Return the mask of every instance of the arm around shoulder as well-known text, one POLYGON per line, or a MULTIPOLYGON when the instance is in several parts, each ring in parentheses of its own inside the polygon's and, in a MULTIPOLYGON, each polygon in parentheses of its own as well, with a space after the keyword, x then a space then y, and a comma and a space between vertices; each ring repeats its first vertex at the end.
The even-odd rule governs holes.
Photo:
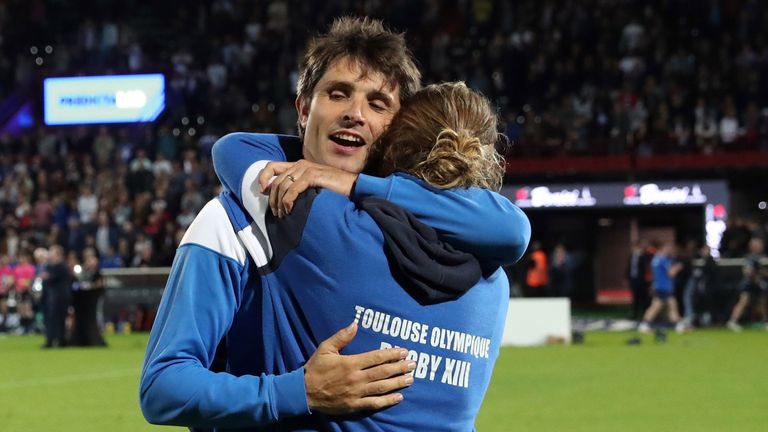
POLYGON ((212 149, 212 159, 215 172, 226 189, 236 194, 237 198, 242 202, 241 192, 243 177, 250 166, 259 161, 286 161, 286 153, 280 139, 288 141, 290 137, 286 138, 273 134, 234 132, 226 135, 217 140, 212 149))
POLYGON ((527 248, 531 233, 530 223, 524 212, 505 197, 492 191, 479 188, 453 189, 439 189, 409 175, 392 175, 385 178, 379 178, 361 174, 358 178, 352 197, 355 201, 370 196, 385 198, 410 211, 423 222, 435 228, 443 240, 460 249, 473 254, 483 263, 484 267, 491 267, 512 264, 520 259, 527 248))

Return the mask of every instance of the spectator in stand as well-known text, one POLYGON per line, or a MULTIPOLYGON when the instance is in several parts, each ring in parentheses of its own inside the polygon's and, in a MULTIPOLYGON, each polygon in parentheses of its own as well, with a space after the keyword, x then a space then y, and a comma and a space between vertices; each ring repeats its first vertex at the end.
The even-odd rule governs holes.
POLYGON ((197 214, 206 202, 205 197, 200 193, 198 185, 194 180, 190 179, 185 181, 185 190, 181 198, 181 207, 187 209, 192 213, 197 214))
POLYGON ((153 174, 157 180, 158 178, 170 176, 172 173, 172 166, 170 162, 162 153, 158 152, 155 160, 152 167, 153 174))
POLYGON ((197 214, 191 209, 189 204, 186 205, 182 205, 180 214, 176 217, 176 222, 182 230, 186 230, 187 227, 191 224, 197 214))
POLYGON ((74 215, 70 217, 67 225, 65 246, 67 251, 82 252, 86 245, 86 232, 80 223, 80 220, 74 215))
POLYGON ((152 188, 154 181, 154 176, 152 173, 152 163, 145 150, 142 148, 137 151, 136 158, 130 162, 129 169, 128 179, 126 180, 128 188, 132 195, 152 190, 152 188))
POLYGON ((136 238, 133 249, 131 265, 133 267, 147 267, 152 265, 153 247, 152 241, 146 237, 145 233, 139 233, 136 238))
POLYGON ((21 239, 16 228, 18 226, 18 222, 15 217, 9 215, 6 219, 5 237, 2 245, 0 245, 0 251, 6 253, 11 261, 15 260, 18 254, 21 242, 21 239))
POLYGON ((36 271, 35 267, 32 263, 30 254, 26 251, 22 251, 19 255, 19 260, 13 270, 18 314, 19 314, 21 327, 24 333, 30 333, 34 322, 34 318, 31 289, 33 281, 36 275, 36 271))
POLYGON ((705 154, 710 154, 714 152, 716 148, 718 130, 714 112, 710 109, 704 108, 700 115, 697 111, 695 127, 694 128, 696 139, 696 143, 699 151, 705 154))
POLYGON ((156 265, 163 266, 172 266, 173 260, 178 244, 176 240, 178 228, 175 222, 171 220, 165 220, 161 231, 155 239, 155 248, 157 251, 155 259, 156 265))
POLYGON ((14 212, 14 215, 17 221, 17 225, 20 230, 24 231, 30 228, 32 223, 32 209, 28 194, 27 192, 20 192, 17 201, 17 205, 14 212))
POLYGON ((119 239, 117 253, 120 259, 124 266, 131 267, 133 262, 133 255, 132 251, 133 247, 131 242, 128 237, 124 236, 119 239))
POLYGON ((178 152, 178 143, 175 137, 171 133, 171 132, 167 126, 161 126, 159 129, 157 141, 157 151, 158 155, 162 155, 166 160, 176 160, 178 152))
POLYGON ((547 256, 538 240, 531 243, 531 252, 529 256, 529 261, 526 276, 526 282, 524 292, 524 297, 545 297, 548 295, 547 290, 548 281, 547 256))
POLYGON ((746 219, 746 227, 748 231, 751 238, 756 238, 765 239, 766 235, 766 231, 764 230, 763 226, 757 219, 756 217, 746 219))
POLYGON ((761 317, 764 322, 766 330, 768 330, 768 311, 765 304, 768 300, 768 284, 766 281, 766 271, 761 261, 765 258, 764 253, 764 241, 760 238, 752 238, 749 242, 749 254, 744 257, 744 265, 742 269, 743 276, 739 286, 740 293, 738 301, 733 308, 730 319, 727 323, 727 327, 733 331, 741 331, 741 327, 739 321, 749 305, 753 302, 757 305, 761 317))
POLYGON ((149 237, 154 239, 159 237, 165 221, 169 219, 169 217, 166 211, 166 204, 164 200, 158 199, 153 201, 152 200, 151 208, 152 210, 146 219, 146 223, 143 228, 144 233, 149 237))
POLYGON ((129 165, 135 156, 136 144, 129 138, 125 129, 120 129, 118 133, 118 137, 116 146, 118 158, 118 162, 122 165, 129 165))
POLYGON ((96 163, 99 168, 109 168, 112 162, 115 149, 115 141, 113 137, 109 132, 106 126, 101 126, 97 135, 94 140, 93 148, 96 159, 96 163))
POLYGON ((650 290, 651 274, 650 267, 653 256, 648 250, 647 241, 643 239, 632 242, 632 250, 626 268, 625 274, 632 292, 632 309, 631 320, 640 320, 650 303, 650 290))
POLYGON ((40 230, 47 229, 51 223, 54 210, 53 203, 50 201, 48 192, 42 191, 39 194, 32 210, 32 228, 40 230))
POLYGON ((117 247, 119 232, 117 226, 111 221, 108 213, 104 210, 99 210, 97 218, 98 223, 95 232, 95 246, 99 254, 104 255, 111 247, 113 250, 117 247))
POLYGON ((117 253, 115 247, 110 245, 107 249, 105 253, 101 255, 99 263, 101 269, 120 268, 124 266, 123 260, 121 256, 117 253))
POLYGON ((0 255, 0 331, 1 331, 7 328, 8 310, 8 298, 11 290, 14 284, 14 273, 10 257, 6 254, 0 255))
POLYGON ((70 215, 75 213, 76 211, 70 204, 66 195, 63 191, 54 196, 53 205, 54 205, 53 218, 53 225, 63 229, 67 226, 70 215))
POLYGON ((134 256, 134 267, 154 267, 158 265, 158 264, 155 258, 154 244, 148 241, 145 247, 141 248, 137 255, 134 256))
POLYGON ((736 141, 740 138, 741 131, 735 108, 732 100, 726 101, 726 106, 723 117, 720 120, 719 130, 720 134, 720 141, 724 149, 731 149, 736 145, 736 141))
POLYGON ((682 262, 673 263, 675 246, 671 243, 667 243, 662 246, 653 258, 651 265, 653 277, 653 296, 651 304, 644 314, 642 322, 639 324, 638 329, 641 333, 651 333, 651 324, 655 319, 662 308, 666 306, 669 322, 676 326, 677 332, 682 332, 684 328, 681 325, 677 302, 674 296, 674 279, 676 275, 682 268, 682 262))
POLYGON ((751 235, 747 227, 746 220, 742 217, 736 216, 726 221, 726 229, 721 240, 721 252, 724 257, 741 257, 747 254, 747 248, 751 235))
POLYGON ((112 211, 112 217, 116 225, 120 226, 131 220, 132 214, 132 204, 130 199, 130 195, 127 189, 123 188, 117 193, 117 201, 112 211))
POLYGON ((96 218, 96 214, 98 211, 98 199, 94 193, 92 187, 85 183, 81 188, 81 192, 77 201, 77 211, 79 215, 80 223, 85 226, 89 226, 95 222, 96 218))

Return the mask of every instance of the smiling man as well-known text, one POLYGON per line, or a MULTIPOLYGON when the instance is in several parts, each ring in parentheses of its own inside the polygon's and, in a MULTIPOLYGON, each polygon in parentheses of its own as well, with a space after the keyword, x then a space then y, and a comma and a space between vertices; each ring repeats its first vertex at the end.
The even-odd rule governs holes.
MULTIPOLYGON (((353 324, 322 343, 314 353, 300 353, 309 359, 303 367, 277 374, 264 372, 284 369, 286 362, 264 351, 264 334, 280 340, 281 330, 290 325, 289 318, 268 307, 270 297, 276 294, 274 287, 263 286, 257 275, 272 248, 249 244, 253 237, 239 238, 237 231, 258 232, 258 226, 240 218, 243 225, 234 231, 228 217, 237 204, 223 196, 209 202, 192 223, 179 246, 147 348, 140 386, 141 409, 151 423, 219 429, 254 427, 312 413, 340 413, 383 408, 399 402, 403 396, 392 392, 410 384, 405 374, 417 366, 405 358, 408 351, 395 348, 342 357, 338 352, 352 340, 358 328, 353 324)), ((403 35, 387 31, 379 21, 340 18, 327 34, 314 39, 301 65, 297 102, 300 129, 307 132, 305 157, 343 169, 360 171, 371 143, 381 134, 399 107, 401 99, 409 97, 420 87, 420 74, 406 48, 403 35)), ((270 134, 274 160, 296 160, 302 157, 302 142, 288 137, 282 146, 270 134)))
POLYGON ((303 157, 308 160, 354 173, 362 171, 370 145, 384 130, 400 107, 399 86, 395 83, 390 84, 382 73, 371 71, 365 73, 365 66, 358 61, 348 57, 344 57, 332 65, 316 85, 314 95, 297 97, 296 104, 304 139, 303 157))
MULTIPOLYGON (((385 408, 403 400, 397 390, 409 386, 413 379, 404 374, 417 368, 415 362, 406 359, 407 350, 393 348, 346 356, 339 353, 353 338, 358 328, 353 324, 320 344, 315 352, 294 352, 295 341, 284 340, 301 316, 292 316, 282 307, 281 286, 265 284, 259 277, 285 255, 281 245, 291 244, 290 232, 267 234, 266 214, 249 215, 240 207, 259 197, 259 178, 284 167, 268 161, 307 161, 290 166, 275 180, 274 189, 284 199, 301 192, 291 185, 332 187, 356 198, 378 195, 412 211, 416 216, 437 229, 443 239, 472 254, 489 267, 497 267, 525 246, 527 219, 510 201, 489 192, 479 197, 434 190, 411 179, 395 176, 380 178, 360 175, 370 147, 388 126, 401 104, 420 88, 420 75, 401 35, 388 31, 376 20, 343 18, 335 21, 328 33, 312 40, 300 67, 296 104, 300 137, 244 133, 229 134, 214 145, 214 161, 226 167, 227 175, 219 174, 228 192, 209 202, 192 223, 179 247, 150 338, 141 379, 141 408, 151 423, 220 428, 254 427, 310 413, 337 414, 385 408), (227 360, 220 374, 211 370, 218 345, 227 360), (308 358, 302 368, 289 368, 295 358, 308 358), (274 352, 291 352, 291 360, 278 356, 274 352)), ((328 254, 344 254, 329 249, 328 254)))

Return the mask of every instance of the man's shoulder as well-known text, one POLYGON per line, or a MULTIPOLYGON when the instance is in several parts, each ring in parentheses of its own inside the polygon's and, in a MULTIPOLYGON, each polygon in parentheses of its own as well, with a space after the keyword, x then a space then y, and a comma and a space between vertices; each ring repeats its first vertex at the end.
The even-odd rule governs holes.
POLYGON ((245 250, 230 222, 226 211, 218 197, 209 201, 198 214, 188 228, 183 237, 179 246, 194 244, 207 248, 214 252, 234 260, 243 266, 246 258, 245 250))

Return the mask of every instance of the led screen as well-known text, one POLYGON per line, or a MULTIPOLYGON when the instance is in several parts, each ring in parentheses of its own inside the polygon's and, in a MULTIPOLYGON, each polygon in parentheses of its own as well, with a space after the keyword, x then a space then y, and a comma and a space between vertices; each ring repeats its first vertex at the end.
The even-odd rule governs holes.
POLYGON ((155 120, 165 107, 165 82, 162 74, 147 74, 145 75, 127 75, 49 78, 44 80, 44 120, 47 125, 150 122, 155 120))

